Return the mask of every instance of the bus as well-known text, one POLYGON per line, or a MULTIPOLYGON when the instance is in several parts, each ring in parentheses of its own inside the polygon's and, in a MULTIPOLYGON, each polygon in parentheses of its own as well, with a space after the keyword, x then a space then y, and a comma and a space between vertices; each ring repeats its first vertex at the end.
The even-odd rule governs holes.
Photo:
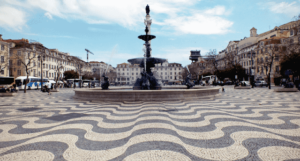
MULTIPOLYGON (((27 84, 27 89, 34 89, 40 87, 41 87, 41 78, 30 76, 28 77, 29 81, 27 84)), ((27 78, 27 76, 20 76, 15 79, 15 81, 17 86, 19 90, 24 90, 25 86, 25 82, 27 78)), ((43 86, 48 82, 48 78, 43 78, 43 86)))
POLYGON ((210 76, 206 76, 202 77, 202 81, 205 85, 206 82, 211 85, 211 83, 212 85, 215 80, 218 81, 218 77, 217 79, 216 75, 208 75, 210 76))
POLYGON ((15 79, 14 81, 14 77, 4 77, 0 76, 0 85, 9 85, 13 83, 14 83, 15 79))
POLYGON ((71 85, 71 87, 74 87, 74 84, 76 85, 76 87, 79 87, 79 85, 81 81, 80 79, 67 79, 67 83, 71 85), (74 83, 75 82, 75 83, 74 83))

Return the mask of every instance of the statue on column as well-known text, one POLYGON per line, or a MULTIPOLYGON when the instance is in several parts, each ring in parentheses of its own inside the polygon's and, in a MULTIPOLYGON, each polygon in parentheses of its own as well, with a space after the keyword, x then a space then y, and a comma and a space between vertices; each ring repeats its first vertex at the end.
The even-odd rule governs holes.
POLYGON ((146 10, 147 15, 149 15, 150 9, 149 5, 147 3, 146 10))

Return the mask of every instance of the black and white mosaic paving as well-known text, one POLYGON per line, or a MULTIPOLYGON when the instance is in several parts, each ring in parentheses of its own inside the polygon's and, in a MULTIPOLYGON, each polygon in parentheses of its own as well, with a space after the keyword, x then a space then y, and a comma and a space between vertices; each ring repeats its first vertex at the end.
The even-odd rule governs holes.
POLYGON ((243 89, 236 90, 231 86, 227 86, 225 91, 213 98, 179 102, 98 102, 98 103, 79 101, 72 98, 74 94, 73 89, 62 89, 58 92, 51 95, 36 90, 32 90, 25 94, 21 92, 13 97, 0 97, 0 160, 83 160, 111 160, 115 161, 124 160, 128 161, 139 160, 157 160, 161 161, 190 160, 198 161, 203 160, 300 160, 300 92, 294 93, 277 93, 265 88, 243 89))

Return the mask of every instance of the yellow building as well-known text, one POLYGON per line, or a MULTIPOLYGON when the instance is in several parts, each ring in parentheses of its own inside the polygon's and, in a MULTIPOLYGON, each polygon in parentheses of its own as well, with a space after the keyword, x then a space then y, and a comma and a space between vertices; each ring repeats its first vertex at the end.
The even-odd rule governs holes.
POLYGON ((6 77, 10 76, 9 69, 9 58, 10 48, 14 47, 15 44, 13 43, 3 41, 2 36, 0 33, 0 76, 2 76, 6 77))

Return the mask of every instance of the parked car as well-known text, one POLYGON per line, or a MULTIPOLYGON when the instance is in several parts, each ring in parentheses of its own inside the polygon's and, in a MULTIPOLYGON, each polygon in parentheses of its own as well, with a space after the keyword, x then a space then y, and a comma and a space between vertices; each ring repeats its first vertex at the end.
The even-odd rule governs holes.
POLYGON ((217 83, 215 84, 223 86, 224 84, 224 82, 222 81, 217 81, 217 83))
POLYGON ((250 86, 250 82, 248 81, 242 81, 239 83, 244 84, 246 84, 246 86, 250 86))
POLYGON ((266 86, 267 88, 268 84, 264 81, 256 81, 255 83, 255 87, 260 86, 261 87, 266 86))
POLYGON ((233 82, 229 80, 225 82, 224 85, 232 85, 233 83, 233 82))

